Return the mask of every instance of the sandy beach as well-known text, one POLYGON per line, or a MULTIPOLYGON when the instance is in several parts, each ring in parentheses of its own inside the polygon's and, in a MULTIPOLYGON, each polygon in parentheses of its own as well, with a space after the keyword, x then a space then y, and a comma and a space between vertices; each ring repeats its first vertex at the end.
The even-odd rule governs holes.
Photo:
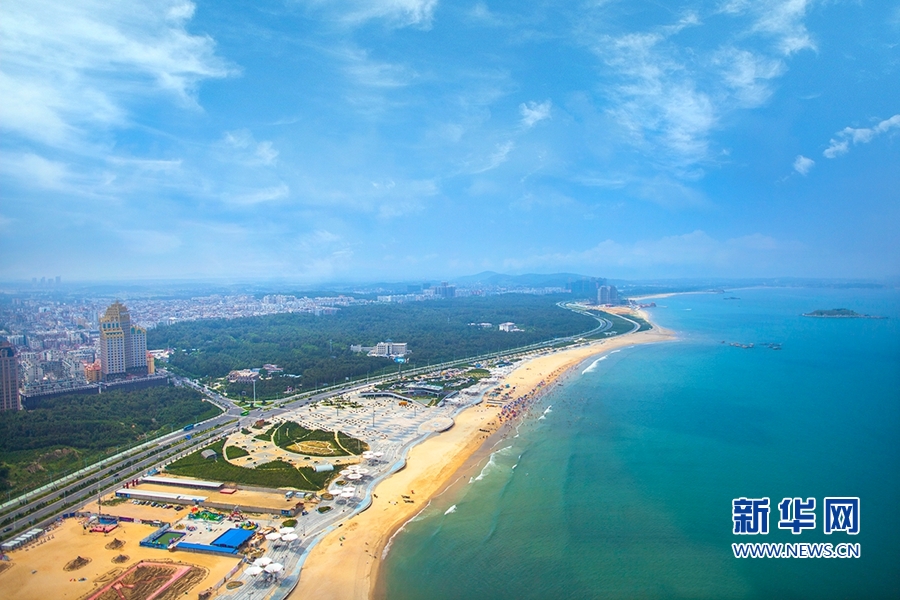
MULTIPOLYGON (((427 439, 410 450, 405 468, 382 482, 375 488, 372 506, 330 533, 312 549, 305 563, 298 586, 288 598, 295 600, 331 600, 335 598, 364 600, 375 596, 379 567, 385 549, 394 534, 410 519, 423 509, 430 498, 442 492, 458 478, 458 473, 482 447, 491 435, 500 428, 499 408, 480 404, 461 412, 451 430, 427 439)), ((673 332, 659 328, 536 356, 523 361, 499 385, 509 384, 513 397, 521 396, 537 388, 544 382, 545 387, 572 368, 591 356, 636 344, 659 342, 674 339, 673 332)))

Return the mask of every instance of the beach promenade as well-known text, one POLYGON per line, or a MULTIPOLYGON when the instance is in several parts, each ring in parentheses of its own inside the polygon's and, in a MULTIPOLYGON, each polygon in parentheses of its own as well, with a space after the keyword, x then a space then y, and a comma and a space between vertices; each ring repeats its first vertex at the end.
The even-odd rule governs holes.
MULTIPOLYGON (((501 408, 482 403, 466 409, 455 417, 455 426, 448 431, 428 438, 409 450, 405 468, 380 482, 374 489, 369 508, 347 520, 321 539, 310 551, 303 565, 298 585, 288 598, 292 600, 330 600, 334 598, 361 600, 377 596, 379 569, 382 560, 389 550, 392 537, 436 495, 441 493, 466 472, 484 449, 493 447, 510 428, 503 425, 511 422, 509 409, 501 416, 501 408)), ((631 345, 674 340, 673 332, 657 328, 650 330, 554 351, 542 351, 522 361, 500 382, 500 386, 512 399, 537 396, 549 388, 574 367, 591 357, 631 345)))

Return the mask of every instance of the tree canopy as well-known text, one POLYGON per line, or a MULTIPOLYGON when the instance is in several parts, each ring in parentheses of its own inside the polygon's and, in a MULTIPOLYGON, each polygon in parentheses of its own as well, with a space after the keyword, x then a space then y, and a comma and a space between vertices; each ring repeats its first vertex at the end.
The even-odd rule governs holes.
POLYGON ((590 330, 597 324, 591 317, 558 307, 556 303, 565 297, 507 294, 487 297, 474 297, 401 304, 376 304, 344 307, 336 315, 283 314, 258 317, 193 321, 158 327, 147 332, 150 347, 167 347, 176 349, 169 362, 175 369, 194 377, 220 377, 235 369, 260 367, 268 362, 277 364, 290 374, 301 375, 296 382, 308 390, 316 384, 330 383, 394 367, 388 360, 351 352, 350 345, 374 346, 380 341, 408 342, 410 363, 417 366, 502 350, 590 330), (500 332, 497 325, 509 320, 524 331, 500 332), (492 328, 483 328, 469 323, 492 323, 492 328))

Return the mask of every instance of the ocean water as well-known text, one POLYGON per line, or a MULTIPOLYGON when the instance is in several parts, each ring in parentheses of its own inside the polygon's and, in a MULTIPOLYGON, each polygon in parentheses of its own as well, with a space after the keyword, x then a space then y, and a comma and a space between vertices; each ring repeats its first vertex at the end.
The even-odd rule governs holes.
POLYGON ((501 442, 490 457, 428 506, 396 536, 384 561, 383 591, 390 600, 654 598, 899 598, 900 590, 900 292, 893 290, 790 289, 744 289, 724 294, 684 295, 657 300, 659 307, 651 311, 655 321, 678 332, 677 342, 632 347, 586 363, 564 384, 545 396, 516 434, 501 442), (859 542, 862 556, 857 559, 736 559, 730 546, 734 542, 859 542), (836 496, 860 497, 860 534, 822 533, 821 499, 836 496), (732 498, 771 498, 769 535, 733 536, 732 498), (777 505, 783 497, 817 498, 817 529, 796 535, 777 528, 777 505), (804 318, 799 315, 814 309, 839 307, 890 317, 886 320, 804 318), (754 343, 752 350, 730 346, 729 342, 754 343), (764 343, 781 343, 780 351, 764 347, 764 343))

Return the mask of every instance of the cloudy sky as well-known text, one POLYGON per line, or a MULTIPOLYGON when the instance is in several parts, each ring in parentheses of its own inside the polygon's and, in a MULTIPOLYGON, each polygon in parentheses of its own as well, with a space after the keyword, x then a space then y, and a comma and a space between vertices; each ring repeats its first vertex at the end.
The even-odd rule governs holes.
POLYGON ((753 276, 875 277, 900 276, 900 3, 896 0, 722 0, 674 2, 611 1, 271 0, 190 3, 179 0, 136 2, 2 0, 0 17, 0 279, 62 275, 63 279, 281 277, 305 281, 440 278, 491 270, 510 273, 570 271, 612 277, 753 276))

